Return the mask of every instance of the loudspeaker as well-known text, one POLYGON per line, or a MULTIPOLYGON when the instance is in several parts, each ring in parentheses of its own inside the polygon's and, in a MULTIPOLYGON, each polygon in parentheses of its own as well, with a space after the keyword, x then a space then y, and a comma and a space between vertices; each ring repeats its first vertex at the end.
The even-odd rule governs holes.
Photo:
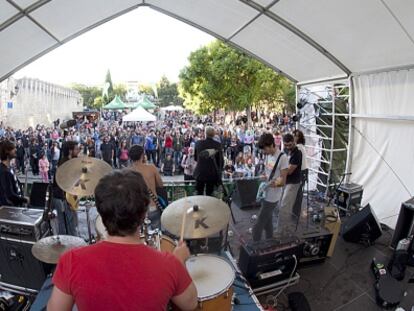
POLYGON ((38 291, 41 287, 49 273, 51 272, 53 265, 45 264, 33 257, 31 250, 33 243, 25 241, 20 241, 0 238, 0 281, 6 285, 11 285, 11 288, 15 287, 22 291, 33 290, 38 291))
POLYGON ((382 230, 379 222, 374 212, 369 204, 355 214, 351 216, 345 224, 342 230, 342 236, 345 241, 358 243, 358 242, 371 244, 378 238, 382 235, 382 230))
POLYGON ((246 244, 242 244, 240 248, 239 259, 239 266, 241 271, 253 288, 256 288, 264 286, 288 279, 290 275, 294 275, 297 268, 297 261, 299 257, 299 241, 295 239, 288 241, 282 241, 273 239, 257 242, 250 242, 246 244))
POLYGON ((402 204, 393 236, 391 244, 391 247, 396 248, 399 241, 410 236, 414 234, 414 197, 409 200, 403 203, 402 204))
POLYGON ((314 264, 323 262, 326 258, 330 247, 333 235, 327 229, 321 228, 316 232, 304 232, 301 237, 302 241, 300 248, 299 267, 314 264))
POLYGON ((30 196, 30 208, 43 209, 45 208, 46 204, 47 191, 48 189, 49 184, 47 183, 37 182, 33 182, 33 183, 30 196))
POLYGON ((256 200, 256 197, 259 186, 257 179, 240 179, 235 182, 236 186, 232 196, 232 202, 236 204, 240 208, 249 208, 256 207, 260 205, 256 200))

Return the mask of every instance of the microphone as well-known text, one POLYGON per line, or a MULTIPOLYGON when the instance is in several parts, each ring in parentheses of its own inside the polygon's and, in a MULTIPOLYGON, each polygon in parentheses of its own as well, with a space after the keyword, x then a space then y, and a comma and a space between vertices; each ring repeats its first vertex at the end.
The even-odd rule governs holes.
POLYGON ((63 129, 69 128, 75 126, 77 124, 76 120, 72 119, 70 120, 63 121, 60 125, 60 128, 63 129))

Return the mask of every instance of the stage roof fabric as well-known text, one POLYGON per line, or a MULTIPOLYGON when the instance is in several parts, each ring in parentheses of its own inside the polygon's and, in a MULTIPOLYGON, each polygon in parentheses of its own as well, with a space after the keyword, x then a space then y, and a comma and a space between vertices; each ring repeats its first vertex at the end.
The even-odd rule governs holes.
POLYGON ((141 6, 146 6, 194 26, 250 54, 295 81, 300 82, 345 77, 353 73, 390 69, 414 65, 414 1, 400 0, 294 0, 207 0, 199 1, 177 0, 113 0, 1 0, 0 5, 0 81, 49 51, 93 28, 105 22, 141 6))

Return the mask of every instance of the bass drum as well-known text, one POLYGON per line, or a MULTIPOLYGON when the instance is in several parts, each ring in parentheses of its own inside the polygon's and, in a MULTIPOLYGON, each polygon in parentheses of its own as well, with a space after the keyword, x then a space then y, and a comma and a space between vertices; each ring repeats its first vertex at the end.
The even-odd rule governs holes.
MULTIPOLYGON (((167 252, 172 253, 177 244, 174 240, 169 237, 165 235, 161 235, 157 233, 154 233, 151 237, 152 239, 156 239, 155 243, 152 243, 156 249, 167 252)), ((97 241, 106 240, 108 236, 108 233, 102 221, 102 219, 100 215, 98 215, 95 222, 95 228, 97 236, 97 241)), ((140 238, 141 242, 145 242, 145 237, 141 234, 140 238)))

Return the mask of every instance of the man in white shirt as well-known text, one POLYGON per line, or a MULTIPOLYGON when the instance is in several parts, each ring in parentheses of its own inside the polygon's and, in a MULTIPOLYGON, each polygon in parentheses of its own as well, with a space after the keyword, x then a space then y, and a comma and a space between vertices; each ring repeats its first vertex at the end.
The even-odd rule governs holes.
POLYGON ((265 231, 266 240, 273 237, 273 213, 276 219, 275 223, 277 228, 279 215, 279 204, 282 194, 282 188, 285 184, 289 164, 287 158, 275 145, 274 139, 272 133, 263 133, 259 139, 258 146, 263 151, 266 156, 265 163, 265 177, 268 185, 265 191, 265 196, 261 203, 261 209, 260 209, 257 221, 253 229, 253 240, 258 242, 261 238, 262 232, 265 231))

